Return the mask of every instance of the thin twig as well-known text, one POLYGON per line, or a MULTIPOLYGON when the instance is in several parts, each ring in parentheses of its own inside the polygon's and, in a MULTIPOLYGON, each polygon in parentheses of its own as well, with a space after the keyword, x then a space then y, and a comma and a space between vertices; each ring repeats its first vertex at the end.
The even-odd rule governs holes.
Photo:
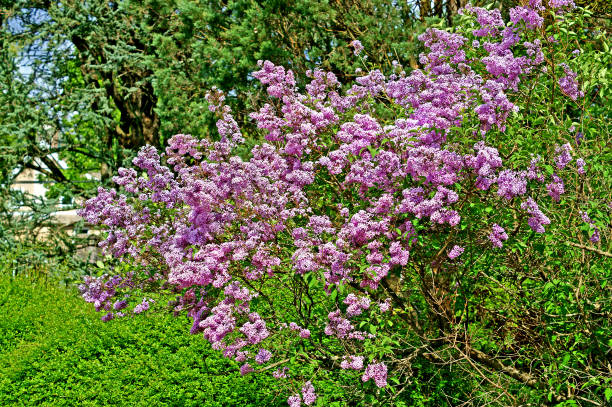
POLYGON ((604 256, 607 257, 612 257, 612 253, 603 251, 599 249, 568 241, 564 242, 568 245, 586 250, 591 251, 604 256))

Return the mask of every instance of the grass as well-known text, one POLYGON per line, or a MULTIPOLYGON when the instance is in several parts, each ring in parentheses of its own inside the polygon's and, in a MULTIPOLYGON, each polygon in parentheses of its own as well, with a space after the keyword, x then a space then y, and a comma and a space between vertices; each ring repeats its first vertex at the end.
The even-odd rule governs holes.
POLYGON ((75 292, 46 282, 25 277, 11 278, 3 275, 0 279, 0 405, 30 406, 34 405, 49 406, 253 406, 287 405, 284 397, 275 397, 274 382, 263 375, 240 376, 236 364, 223 358, 199 335, 188 335, 189 321, 184 317, 176 318, 170 315, 146 315, 103 323, 90 304, 84 303, 75 292))

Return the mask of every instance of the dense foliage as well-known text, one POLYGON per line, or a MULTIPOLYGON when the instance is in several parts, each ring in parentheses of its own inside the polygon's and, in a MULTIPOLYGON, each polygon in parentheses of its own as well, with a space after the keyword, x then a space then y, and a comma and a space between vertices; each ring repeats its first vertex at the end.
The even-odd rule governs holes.
POLYGON ((251 406, 267 406, 282 405, 286 403, 268 390, 275 384, 265 377, 241 377, 234 362, 219 358, 205 341, 194 342, 185 329, 185 318, 175 318, 171 315, 126 319, 116 324, 106 324, 93 318, 93 312, 70 290, 58 287, 55 280, 21 276, 11 279, 5 276, 11 271, 4 269, 0 281, 0 403, 4 406, 152 406, 198 406, 221 407, 230 405, 251 406))
MULTIPOLYGON (((349 387, 345 402, 352 404, 401 403, 523 405, 601 403, 609 399, 611 334, 610 237, 609 114, 609 46, 603 34, 589 27, 588 11, 573 12, 572 0, 532 1, 509 10, 507 24, 498 9, 467 7, 454 30, 429 29, 419 37, 428 51, 420 56, 421 69, 408 70, 397 61, 387 77, 379 69, 365 70, 345 92, 334 73, 317 69, 306 73, 310 81, 302 92, 294 72, 266 60, 252 75, 265 87, 270 99, 250 116, 266 140, 253 146, 246 140, 220 88, 207 93, 209 110, 217 115, 218 141, 179 134, 172 137, 163 155, 150 145, 113 179, 122 191, 100 188, 81 213, 90 222, 110 229, 101 246, 126 262, 122 274, 88 278, 81 288, 85 299, 104 312, 103 321, 170 307, 193 318, 192 333, 199 333, 227 357, 241 363, 241 374, 271 373, 286 390, 289 406, 310 405, 330 396, 328 383, 349 387), (578 68, 590 70, 589 82, 578 82, 578 68)), ((360 41, 350 43, 356 56, 365 51, 360 41)))

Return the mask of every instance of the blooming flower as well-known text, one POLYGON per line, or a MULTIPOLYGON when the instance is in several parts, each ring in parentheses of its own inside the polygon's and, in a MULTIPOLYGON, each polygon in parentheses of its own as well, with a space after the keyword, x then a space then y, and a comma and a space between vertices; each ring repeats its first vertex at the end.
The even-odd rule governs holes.
MULTIPOLYGON (((281 272, 281 255, 299 279, 314 276, 328 294, 346 282, 365 289, 365 295, 350 293, 340 303, 328 296, 333 311, 328 313, 323 333, 341 339, 346 349, 361 349, 359 342, 376 336, 357 330, 359 315, 390 311, 391 298, 382 301, 375 291, 390 271, 409 265, 411 252, 433 233, 456 235, 463 214, 473 216, 464 206, 467 191, 489 205, 527 195, 528 185, 535 189, 545 181, 543 159, 534 155, 527 169, 506 165, 498 150, 487 143, 496 138, 490 132, 504 132, 510 115, 518 110, 517 94, 523 79, 543 70, 544 54, 550 50, 524 31, 542 26, 545 8, 540 0, 530 0, 510 10, 511 24, 505 24, 498 9, 466 8, 478 21, 469 35, 430 28, 419 37, 427 51, 419 58, 424 67, 407 73, 395 62, 392 76, 387 77, 379 70, 363 72, 346 92, 334 74, 318 70, 310 71, 304 93, 292 71, 264 60, 252 77, 259 80, 272 101, 249 115, 266 140, 251 148, 243 143, 242 133, 221 91, 214 89, 205 96, 217 118, 218 137, 202 140, 184 134, 172 137, 164 154, 153 147, 143 147, 133 162, 136 169, 120 169, 114 180, 119 190, 99 188, 97 197, 88 200, 80 213, 88 222, 108 227, 109 235, 100 245, 115 256, 130 256, 145 269, 163 268, 165 273, 147 277, 144 282, 184 293, 173 305, 175 312, 185 311, 192 320, 191 333, 201 332, 217 351, 239 363, 241 375, 254 372, 249 363, 267 364, 274 354, 261 343, 280 329, 291 345, 307 344, 309 337, 320 337, 321 320, 303 327, 294 322, 279 324, 253 311, 257 285, 281 272), (471 151, 460 152, 452 132, 474 113, 478 128, 464 135, 473 138, 471 151), (387 97, 403 109, 395 120, 378 117, 372 101, 387 97), (332 187, 338 195, 312 193, 332 187)), ((143 282, 128 276, 106 276, 98 278, 87 277, 80 289, 85 300, 94 304, 105 320, 120 317, 127 304, 123 291, 141 288, 143 282)), ((364 368, 365 356, 341 355, 340 368, 361 371, 362 382, 372 379, 377 387, 387 386, 387 365, 373 361, 364 368)), ((541 234, 551 222, 530 196, 520 202, 532 230, 541 234)), ((558 86, 569 99, 581 97, 577 74, 563 64, 558 86)), ((286 399, 290 406, 315 405, 317 396, 312 382, 305 382, 300 392, 286 399)), ((554 163, 559 174, 573 159, 570 143, 555 147, 554 163)), ((493 247, 501 248, 509 238, 505 228, 493 223, 487 236, 493 247)), ((565 192, 562 177, 555 173, 545 188, 554 201, 565 192)), ((583 219, 591 225, 591 242, 600 241, 600 231, 585 213, 583 219)), ((465 248, 455 245, 446 253, 451 261, 462 256, 465 248)), ((567 9, 571 0, 547 0, 551 8, 567 9)), ((144 312, 153 301, 145 298, 132 312, 144 312)), ((276 379, 289 377, 287 366, 273 372, 276 379)), ((350 44, 357 56, 365 49, 357 39, 350 44)), ((577 173, 585 173, 585 161, 576 159, 577 173)), ((498 219, 506 219, 508 210, 499 204, 498 219)), ((584 135, 575 133, 576 146, 584 135)))
POLYGON ((532 230, 538 233, 544 233, 545 231, 544 225, 550 224, 550 220, 539 208, 536 202, 530 197, 521 204, 521 208, 527 211, 532 216, 528 219, 528 223, 532 230))
POLYGON ((294 396, 290 396, 287 400, 289 406, 292 407, 300 407, 301 405, 301 400, 299 395, 292 395, 294 396))
POLYGON ((508 235, 505 231, 505 229, 497 224, 493 224, 492 228, 492 232, 490 233, 489 238, 493 245, 499 248, 503 247, 502 241, 504 241, 508 239, 508 235))
POLYGON ((139 314, 149 309, 150 305, 149 306, 149 302, 147 299, 143 299, 143 300, 140 304, 136 305, 133 311, 135 314, 139 314))
POLYGON ((549 196, 551 196, 554 201, 558 202, 560 199, 560 195, 564 193, 565 192, 563 180, 555 174, 553 174, 553 182, 550 183, 546 185, 549 196))
POLYGON ((383 363, 372 363, 367 366, 365 371, 362 377, 362 381, 366 382, 371 379, 373 379, 377 387, 382 388, 387 385, 387 366, 383 363))
POLYGON ((448 254, 448 256, 450 259, 454 259, 458 257, 464 252, 464 248, 460 246, 456 245, 455 245, 448 254))
POLYGON ((288 377, 287 373, 288 369, 285 367, 281 368, 280 368, 274 371, 272 375, 276 378, 278 379, 282 378, 286 378, 288 377))
POLYGON ((563 169, 572 159, 571 153, 572 149, 571 144, 567 143, 563 145, 555 147, 555 151, 558 155, 556 156, 555 161, 557 169, 563 169))
POLYGON ((559 85, 563 93, 568 96, 575 101, 580 97, 584 97, 584 92, 580 91, 578 82, 576 80, 577 74, 569 68, 567 64, 563 63, 559 65, 564 69, 565 76, 561 76, 558 80, 559 85))
POLYGON ((252 367, 247 363, 244 363, 240 368, 240 374, 243 376, 254 371, 252 367))
POLYGON ((391 298, 388 298, 384 300, 385 301, 379 303, 379 308, 382 313, 386 312, 390 309, 391 305, 391 298))
POLYGON ((354 55, 359 55, 364 48, 360 41, 358 40, 353 40, 350 44, 354 49, 354 55))
POLYGON ((577 172, 582 175, 583 175, 586 173, 585 168, 584 169, 586 163, 585 163, 584 159, 580 158, 576 161, 577 172))
POLYGON ((262 364, 266 362, 272 357, 272 353, 269 351, 265 349, 261 349, 258 353, 255 358, 256 363, 261 364, 262 364))
POLYGON ((302 388, 302 398, 305 405, 311 405, 315 403, 317 396, 316 396, 314 387, 310 381, 307 381, 302 388))
POLYGON ((344 356, 340 366, 341 366, 342 369, 346 369, 361 370, 363 367, 364 357, 362 356, 344 356))

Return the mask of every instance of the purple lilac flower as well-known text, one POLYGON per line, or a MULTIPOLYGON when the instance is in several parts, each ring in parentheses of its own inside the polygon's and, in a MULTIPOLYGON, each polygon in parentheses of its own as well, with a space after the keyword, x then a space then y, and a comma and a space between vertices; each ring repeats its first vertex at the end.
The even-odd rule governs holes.
POLYGON ((527 178, 530 180, 537 180, 541 182, 543 182, 545 178, 544 178, 543 174, 541 174, 538 164, 542 158, 538 155, 537 157, 532 157, 527 173, 527 178))
POLYGON ((224 337, 235 330, 236 325, 236 321, 232 311, 232 308, 229 304, 221 303, 212 308, 210 314, 207 318, 200 322, 199 326, 203 331, 204 338, 213 344, 220 344, 224 337))
POLYGON ((548 4, 552 8, 558 13, 563 13, 573 9, 576 7, 574 1, 572 0, 549 0, 548 4))
POLYGON ((209 110, 212 112, 222 109, 223 104, 225 100, 225 94, 215 86, 213 86, 210 91, 205 94, 205 99, 209 105, 209 110))
POLYGON ((258 353, 255 358, 256 363, 261 364, 262 364, 268 361, 272 357, 272 353, 269 351, 265 349, 260 349, 258 353))
POLYGON ((301 400, 299 395, 292 395, 294 396, 290 396, 287 400, 289 406, 292 407, 300 407, 301 405, 301 400))
POLYGON ((499 248, 503 246, 502 242, 508 239, 508 236, 504 228, 500 226, 497 224, 493 224, 492 228, 492 232, 490 233, 489 238, 493 245, 499 248))
POLYGON ((249 314, 249 322, 247 322, 240 328, 240 332, 242 332, 247 338, 250 344, 258 344, 269 336, 269 332, 266 326, 265 322, 258 314, 253 312, 249 314))
POLYGON ((343 338, 349 334, 354 328, 348 319, 342 318, 340 315, 340 310, 336 310, 328 314, 329 321, 324 330, 325 334, 329 336, 334 335, 339 338, 343 338))
POLYGON ((460 246, 456 245, 455 245, 448 254, 448 256, 450 259, 454 259, 460 256, 464 252, 464 248, 460 246))
POLYGON ((389 260, 390 263, 404 266, 408 263, 410 252, 401 246, 400 242, 395 241, 390 245, 389 252, 391 256, 389 260))
POLYGON ((577 74, 569 68, 567 64, 563 63, 559 65, 564 69, 565 76, 560 77, 558 81, 560 87, 563 93, 575 101, 580 97, 584 97, 584 92, 580 91, 578 82, 576 80, 577 74))
POLYGON ((499 175, 497 180, 498 188, 498 195, 510 200, 516 196, 522 195, 526 194, 527 182, 526 178, 528 173, 522 172, 518 172, 510 170, 504 170, 499 175))
POLYGON ((354 55, 358 56, 364 48, 360 41, 358 40, 353 40, 350 44, 350 46, 354 48, 354 55))
POLYGON ((348 305, 346 312, 347 316, 351 317, 360 315, 363 311, 368 309, 370 306, 370 300, 368 297, 364 296, 359 297, 352 293, 345 298, 344 303, 348 305))
POLYGON ((278 369, 273 372, 273 377, 278 379, 283 378, 287 378, 288 376, 287 371, 288 373, 288 369, 287 367, 283 367, 278 369))
POLYGON ((240 374, 243 376, 254 371, 254 370, 247 362, 240 367, 240 374))
POLYGON ((371 379, 373 379, 377 387, 382 388, 387 385, 387 366, 383 363, 372 363, 367 366, 365 371, 362 377, 362 381, 366 382, 371 379))
POLYGON ((533 29, 541 27, 543 23, 544 19, 540 15, 537 10, 530 7, 515 7, 510 10, 510 19, 513 24, 518 27, 521 22, 523 22, 527 29, 533 29))
POLYGON ((302 388, 302 398, 305 405, 311 405, 315 403, 317 396, 316 396, 314 387, 310 381, 307 381, 302 388))
POLYGON ((572 159, 571 153, 572 149, 571 144, 567 143, 563 145, 555 147, 555 152, 559 155, 555 159, 557 169, 563 169, 572 159))
POLYGON ((557 202, 560 200, 560 196, 565 192, 563 180, 555 174, 553 174, 553 182, 546 185, 547 190, 549 195, 553 200, 557 202))
POLYGON ((143 300, 140 304, 136 305, 134 309, 133 310, 134 314, 139 314, 143 312, 148 310, 150 306, 149 302, 147 299, 143 299, 143 300))
POLYGON ((258 66, 262 67, 259 71, 253 72, 252 76, 260 81, 263 85, 267 85, 267 91, 269 95, 275 98, 281 98, 284 96, 294 95, 296 82, 293 72, 290 70, 285 70, 284 67, 275 65, 269 61, 258 61, 258 66))
POLYGON ((384 300, 385 301, 379 303, 379 308, 382 313, 386 312, 390 309, 391 305, 391 298, 388 298, 384 300))
POLYGON ((583 175, 586 173, 585 168, 584 168, 586 164, 583 158, 579 158, 576 162, 577 172, 582 175, 583 175))
POLYGON ((113 319, 114 319, 115 315, 111 312, 110 312, 105 315, 101 317, 101 319, 103 322, 107 322, 113 319))
POLYGON ((498 9, 488 10, 484 8, 468 5, 464 9, 476 15, 477 22, 480 27, 472 32, 477 37, 484 37, 489 36, 494 37, 500 34, 500 28, 504 28, 505 24, 503 20, 500 12, 498 9))
POLYGON ((538 233, 544 233, 545 231, 544 225, 550 224, 550 220, 539 208, 536 202, 530 197, 521 204, 521 208, 527 211, 531 216, 528 220, 528 223, 532 230, 538 233))
POLYGON ((593 233, 590 238, 589 240, 594 243, 596 243, 600 241, 600 237, 599 230, 595 224, 595 223, 588 215, 586 211, 582 211, 584 212, 581 212, 581 217, 584 222, 589 224, 593 229, 593 233))
MULTIPOLYGON (((247 360, 249 353, 248 351, 238 351, 237 353, 236 351, 235 361, 238 362, 244 362, 247 360)), ((228 349, 225 350, 228 351, 228 349)))
POLYGON ((361 370, 363 367, 364 357, 362 356, 344 356, 340 366, 343 369, 361 370))

